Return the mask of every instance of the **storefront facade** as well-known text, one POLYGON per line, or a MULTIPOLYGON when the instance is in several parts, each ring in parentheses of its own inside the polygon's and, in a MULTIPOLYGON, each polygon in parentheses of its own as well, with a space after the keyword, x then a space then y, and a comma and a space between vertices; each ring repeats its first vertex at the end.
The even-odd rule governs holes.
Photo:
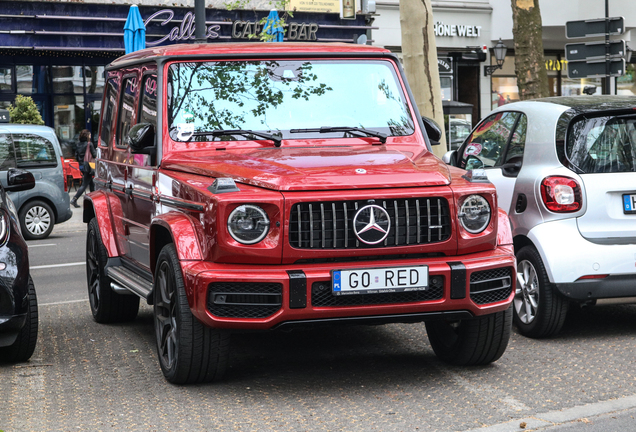
MULTIPOLYGON (((104 68, 111 61, 124 54, 123 27, 131 5, 118 2, 95 1, 91 3, 24 1, 4 2, 0 15, 0 109, 9 106, 18 94, 30 96, 34 99, 46 124, 54 128, 62 144, 75 140, 80 130, 87 128, 96 136, 104 82, 104 68)), ((362 35, 369 36, 371 29, 366 15, 359 12, 349 19, 341 19, 337 9, 334 13, 320 12, 297 12, 287 19, 285 41, 353 42, 362 35)), ((192 7, 140 6, 139 10, 146 26, 146 47, 178 43, 194 42, 194 12, 192 7)), ((260 19, 268 15, 269 10, 229 10, 222 7, 216 9, 206 8, 206 37, 208 43, 245 42, 263 43, 252 37, 260 32, 260 19)), ((147 0, 144 4, 158 3, 147 0)))

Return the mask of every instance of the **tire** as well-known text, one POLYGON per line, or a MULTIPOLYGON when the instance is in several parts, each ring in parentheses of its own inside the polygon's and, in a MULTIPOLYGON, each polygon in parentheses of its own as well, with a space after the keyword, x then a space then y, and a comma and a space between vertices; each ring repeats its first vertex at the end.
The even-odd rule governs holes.
POLYGON ((7 362, 13 363, 18 362, 26 362, 32 355, 36 346, 38 331, 38 314, 37 297, 33 281, 29 275, 28 288, 28 298, 29 304, 25 323, 23 327, 20 331, 17 338, 13 344, 9 346, 0 348, 0 361, 7 362))
POLYGON ((466 366, 471 365, 486 365, 499 359, 503 354, 507 346, 510 337, 512 321, 512 312, 510 307, 504 311, 467 320, 450 322, 446 321, 436 321, 426 322, 426 328, 429 340, 436 355, 439 359, 450 364, 466 366))
POLYGON ((138 314, 139 304, 139 297, 135 295, 122 295, 115 292, 110 288, 111 280, 106 274, 105 269, 108 255, 100 234, 97 219, 93 218, 88 224, 86 246, 86 271, 89 300, 93 318, 97 323, 106 323, 125 322, 134 320, 138 314))
POLYGON ((221 379, 226 369, 229 355, 229 332, 205 326, 192 315, 186 294, 179 260, 173 244, 168 244, 163 248, 158 257, 155 274, 153 291, 154 299, 154 317, 157 351, 162 372, 169 382, 176 384, 205 383, 221 379))
POLYGON ((50 206, 45 202, 38 200, 34 200, 26 203, 20 210, 19 216, 22 232, 25 239, 32 240, 36 240, 43 239, 49 236, 53 229, 55 222, 55 216, 50 206))
POLYGON ((569 306, 569 301, 558 293, 551 284, 539 253, 533 246, 525 246, 517 252, 517 285, 513 302, 514 316, 514 322, 521 334, 528 337, 537 338, 542 338, 555 335, 563 326, 569 306))

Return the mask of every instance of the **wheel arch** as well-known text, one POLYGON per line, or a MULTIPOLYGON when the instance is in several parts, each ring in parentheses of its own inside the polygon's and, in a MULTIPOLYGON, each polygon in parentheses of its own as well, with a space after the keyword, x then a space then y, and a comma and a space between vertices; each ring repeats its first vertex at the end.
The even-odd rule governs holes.
POLYGON ((513 238, 513 241, 515 253, 517 252, 522 248, 526 246, 532 246, 536 248, 534 244, 529 238, 524 235, 518 235, 513 238))
POLYGON ((53 213, 54 220, 53 224, 55 225, 59 219, 57 209, 54 203, 50 199, 45 196, 36 196, 34 195, 26 200, 20 207, 18 210, 19 214, 26 206, 34 201, 40 201, 46 203, 51 209, 53 213))
POLYGON ((108 257, 115 257, 119 255, 117 247, 116 239, 108 197, 103 191, 96 191, 85 196, 83 204, 83 222, 88 224, 93 218, 97 218, 100 233, 102 241, 108 253, 108 257))
POLYGON ((198 261, 203 259, 203 255, 202 250, 193 220, 188 216, 179 212, 170 212, 156 217, 152 220, 149 235, 149 241, 150 269, 154 275, 158 256, 165 245, 173 243, 180 261, 198 261))

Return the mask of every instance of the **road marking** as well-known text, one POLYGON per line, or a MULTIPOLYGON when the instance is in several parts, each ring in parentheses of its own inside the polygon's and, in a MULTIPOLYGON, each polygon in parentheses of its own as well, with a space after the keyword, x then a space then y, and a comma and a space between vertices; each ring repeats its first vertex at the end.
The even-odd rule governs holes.
POLYGON ((65 301, 46 303, 40 303, 39 302, 38 307, 43 306, 58 305, 75 303, 82 302, 86 302, 90 300, 88 299, 83 299, 79 300, 75 300, 65 301))
POLYGON ((86 261, 82 262, 69 263, 61 264, 46 265, 36 266, 31 266, 30 269, 33 270, 40 269, 44 269, 60 267, 77 266, 82 265, 86 265, 86 261))
POLYGON ((28 244, 28 247, 31 248, 39 247, 52 246, 57 246, 57 244, 28 244))

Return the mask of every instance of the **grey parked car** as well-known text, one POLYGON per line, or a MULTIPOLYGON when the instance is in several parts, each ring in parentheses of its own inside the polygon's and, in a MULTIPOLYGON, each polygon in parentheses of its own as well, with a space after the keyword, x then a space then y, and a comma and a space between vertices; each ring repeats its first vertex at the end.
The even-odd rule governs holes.
POLYGON ((532 337, 543 337, 555 334, 562 327, 569 305, 573 302, 590 305, 601 299, 614 299, 636 296, 636 120, 636 97, 600 96, 580 96, 547 98, 504 105, 482 120, 456 152, 449 152, 444 157, 445 162, 470 170, 483 168, 488 178, 497 188, 499 207, 508 212, 512 226, 517 264, 517 287, 514 302, 514 321, 522 334, 532 337))
POLYGON ((0 124, 0 158, 3 162, 0 166, 0 180, 6 188, 7 171, 11 168, 20 168, 30 171, 35 176, 36 184, 33 189, 16 192, 7 192, 18 210, 19 220, 24 238, 29 239, 42 239, 48 237, 52 231, 54 224, 66 221, 72 217, 69 195, 65 190, 65 182, 62 163, 62 155, 59 143, 53 129, 45 126, 13 124, 0 124))

